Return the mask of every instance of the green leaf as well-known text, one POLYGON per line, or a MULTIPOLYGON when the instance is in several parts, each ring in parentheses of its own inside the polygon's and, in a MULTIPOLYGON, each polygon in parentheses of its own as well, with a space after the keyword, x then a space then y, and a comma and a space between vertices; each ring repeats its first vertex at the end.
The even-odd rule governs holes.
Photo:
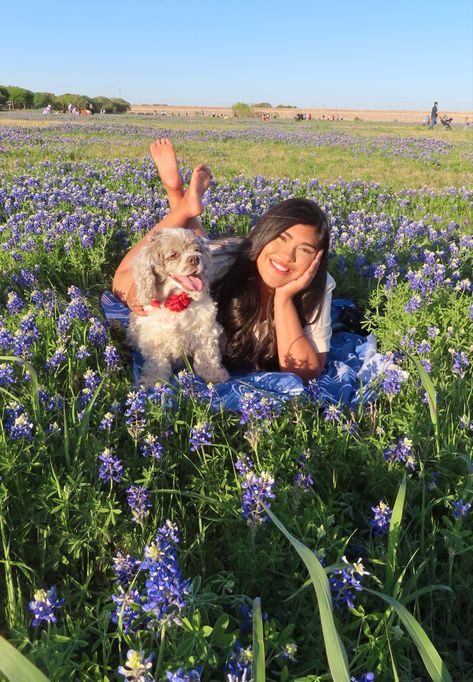
POLYGON ((438 422, 437 417, 437 399, 434 385, 431 379, 425 369, 420 362, 418 358, 411 356, 411 358, 415 365, 418 372, 422 384, 426 392, 432 424, 436 427, 438 422))
POLYGON ((366 591, 381 598, 393 607, 417 648, 427 670, 433 682, 452 682, 452 679, 446 666, 425 631, 420 624, 402 604, 392 597, 383 593, 365 588, 366 591))
POLYGON ((18 651, 0 635, 0 669, 4 675, 12 681, 19 680, 23 682, 48 682, 48 678, 37 668, 22 654, 18 651))
POLYGON ((343 644, 336 628, 333 616, 332 600, 327 576, 323 568, 311 550, 289 533, 273 512, 263 505, 267 514, 279 529, 288 539, 304 562, 309 572, 316 594, 319 610, 326 653, 332 678, 338 682, 348 682, 350 678, 346 653, 343 644))
POLYGON ((262 618, 261 607, 261 602, 260 598, 255 598, 253 602, 253 645, 252 668, 252 678, 253 682, 265 682, 265 653, 262 618))
POLYGON ((404 473, 396 498, 391 517, 389 529, 388 542, 388 557, 386 569, 386 588, 390 591, 392 586, 392 582, 396 567, 396 558, 404 506, 406 494, 406 473, 404 473))

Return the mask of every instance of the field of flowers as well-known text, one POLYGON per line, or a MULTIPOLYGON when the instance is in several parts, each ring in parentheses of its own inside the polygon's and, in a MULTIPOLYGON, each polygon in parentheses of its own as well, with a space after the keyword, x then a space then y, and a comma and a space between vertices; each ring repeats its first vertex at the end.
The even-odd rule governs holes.
POLYGON ((157 122, 98 120, 40 125, 27 117, 0 127, 0 630, 0 669, 10 681, 27 679, 7 640, 51 680, 281 681, 471 681, 473 616, 472 450, 471 377, 473 311, 471 292, 473 185, 399 186, 396 163, 431 178, 432 168, 453 167, 462 179, 472 153, 465 137, 387 134, 356 135, 353 131, 254 126, 209 127, 190 121, 159 130, 157 122), (256 164, 248 175, 218 175, 205 196, 204 225, 212 236, 228 230, 242 235, 271 204, 294 195, 313 198, 329 213, 332 229, 330 270, 337 282, 336 297, 352 299, 360 312, 364 333, 375 333, 380 350, 394 362, 377 381, 378 400, 354 411, 322 400, 314 380, 300 397, 284 403, 248 394, 239 413, 212 410, 212 385, 202 390, 188 370, 179 375, 180 386, 134 387, 123 329, 106 324, 98 302, 126 248, 167 213, 167 201, 145 147, 163 133, 174 138, 184 159, 187 149, 224 158, 232 151, 230 166, 239 164, 238 150, 255 147, 263 154, 350 154, 368 164, 381 158, 391 164, 392 185, 365 180, 324 179, 314 166, 313 177, 262 177, 256 164))

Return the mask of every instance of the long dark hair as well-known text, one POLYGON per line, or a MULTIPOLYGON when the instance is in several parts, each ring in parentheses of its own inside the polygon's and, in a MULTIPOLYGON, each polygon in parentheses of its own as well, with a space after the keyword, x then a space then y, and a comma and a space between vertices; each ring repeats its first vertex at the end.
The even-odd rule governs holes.
POLYGON ((317 237, 317 247, 324 251, 316 274, 307 288, 293 298, 302 327, 318 319, 321 312, 326 286, 329 243, 329 228, 326 215, 316 203, 310 200, 301 198, 294 198, 282 202, 269 209, 260 219, 248 235, 241 243, 241 248, 235 262, 228 272, 214 285, 214 293, 218 301, 219 319, 224 328, 227 337, 226 358, 230 367, 253 365, 259 370, 275 370, 279 369, 273 311, 274 307, 274 294, 269 298, 265 325, 260 327, 258 339, 255 335, 255 329, 259 323, 261 314, 256 260, 261 251, 266 245, 292 226, 300 224, 313 226, 317 237))

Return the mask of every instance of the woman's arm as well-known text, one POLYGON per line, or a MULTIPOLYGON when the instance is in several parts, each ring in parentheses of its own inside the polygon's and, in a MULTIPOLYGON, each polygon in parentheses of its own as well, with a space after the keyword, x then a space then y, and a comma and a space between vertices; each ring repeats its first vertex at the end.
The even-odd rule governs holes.
POLYGON ((292 298, 278 297, 276 294, 274 302, 274 318, 276 333, 278 357, 280 370, 295 373, 304 381, 315 378, 321 373, 325 365, 327 353, 317 351, 312 340, 305 336, 297 311, 292 298))
POLYGON ((322 250, 317 253, 314 260, 302 276, 284 286, 275 288, 274 301, 274 321, 275 325, 279 366, 281 371, 286 371, 295 373, 305 381, 315 378, 321 373, 325 365, 327 353, 318 351, 313 341, 305 335, 293 299, 296 294, 306 288, 317 271, 323 254, 322 250))

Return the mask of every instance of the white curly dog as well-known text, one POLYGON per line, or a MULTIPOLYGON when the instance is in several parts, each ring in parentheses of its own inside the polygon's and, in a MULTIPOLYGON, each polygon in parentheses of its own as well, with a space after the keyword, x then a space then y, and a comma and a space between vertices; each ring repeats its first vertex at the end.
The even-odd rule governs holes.
POLYGON ((145 356, 140 382, 144 385, 153 385, 157 382, 168 380, 174 367, 185 357, 192 358, 194 370, 205 382, 219 383, 228 379, 229 374, 222 365, 219 344, 222 328, 216 319, 216 305, 209 295, 209 274, 211 263, 211 253, 206 241, 196 235, 193 231, 181 228, 170 228, 153 235, 149 244, 141 249, 132 265, 132 269, 137 301, 143 306, 147 316, 142 316, 132 312, 128 332, 128 341, 145 356))

